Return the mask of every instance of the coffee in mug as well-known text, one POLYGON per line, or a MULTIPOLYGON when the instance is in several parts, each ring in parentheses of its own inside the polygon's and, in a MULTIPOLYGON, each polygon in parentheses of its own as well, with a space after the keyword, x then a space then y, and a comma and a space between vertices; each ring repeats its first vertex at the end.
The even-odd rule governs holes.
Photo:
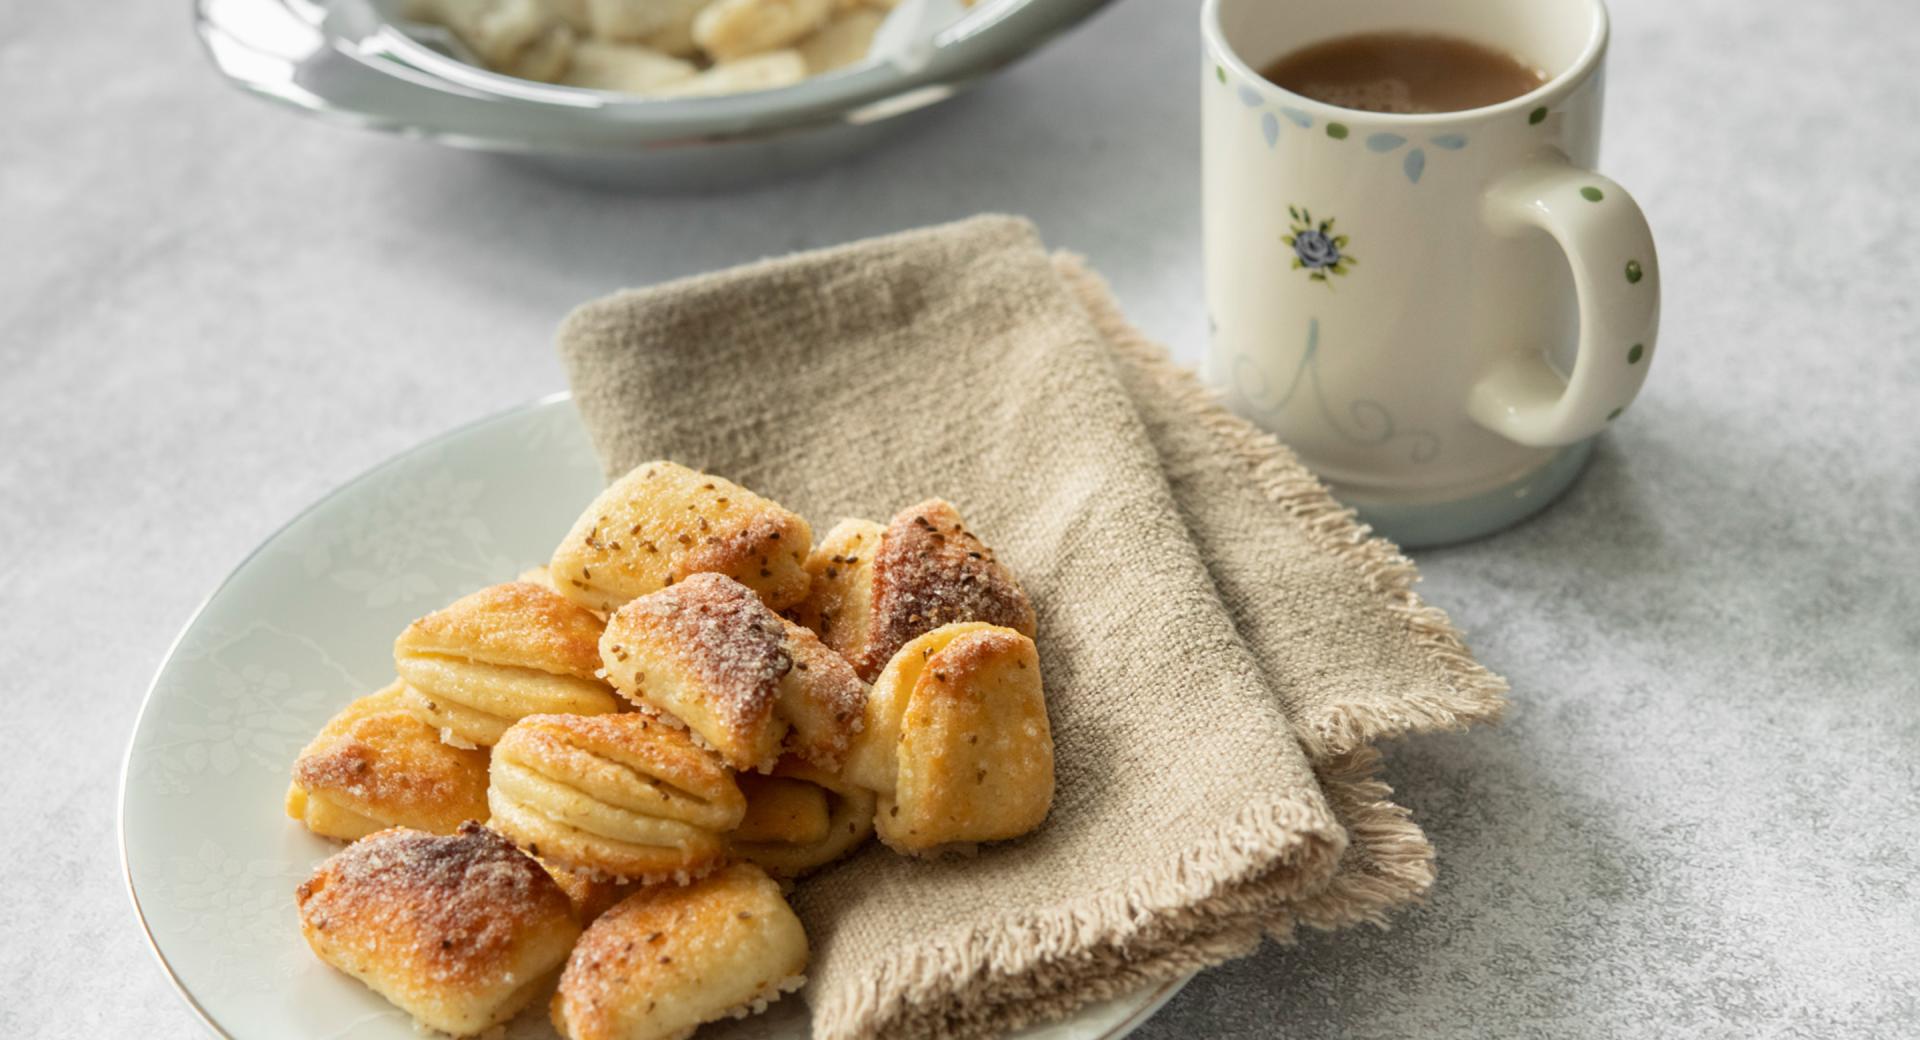
POLYGON ((1343 36, 1295 50, 1262 69, 1263 77, 1277 86, 1326 104, 1362 111, 1403 114, 1457 112, 1505 102, 1541 87, 1547 79, 1539 69, 1511 54, 1459 37, 1433 33, 1377 32, 1343 36))

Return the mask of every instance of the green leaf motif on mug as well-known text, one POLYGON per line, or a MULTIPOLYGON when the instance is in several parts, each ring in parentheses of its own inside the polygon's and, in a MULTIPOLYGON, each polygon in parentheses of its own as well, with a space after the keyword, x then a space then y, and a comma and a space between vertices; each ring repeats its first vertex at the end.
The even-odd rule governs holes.
POLYGON ((1641 281, 1643 274, 1642 268, 1640 264, 1637 260, 1629 260, 1625 267, 1625 276, 1627 281, 1631 284, 1636 284, 1641 281))
POLYGON ((1326 132, 1328 137, 1338 140, 1343 140, 1347 138, 1349 133, 1349 129, 1345 124, 1337 122, 1329 122, 1326 127, 1326 132))
POLYGON ((1227 79, 1224 67, 1216 65, 1216 76, 1219 82, 1224 85, 1227 81, 1227 79))
POLYGON ((1540 106, 1530 112, 1528 119, 1529 125, 1538 125, 1546 119, 1549 109, 1545 106, 1540 106))
POLYGON ((1611 422, 1617 419, 1622 414, 1624 409, 1617 407, 1610 412, 1606 418, 1606 422, 1611 422))
POLYGON ((1580 189, 1580 195, 1589 202, 1599 203, 1604 197, 1603 192, 1598 187, 1590 186, 1585 186, 1580 189))
POLYGON ((1644 344, 1636 343, 1630 349, 1627 356, 1629 364, 1636 364, 1641 361, 1644 355, 1644 344))

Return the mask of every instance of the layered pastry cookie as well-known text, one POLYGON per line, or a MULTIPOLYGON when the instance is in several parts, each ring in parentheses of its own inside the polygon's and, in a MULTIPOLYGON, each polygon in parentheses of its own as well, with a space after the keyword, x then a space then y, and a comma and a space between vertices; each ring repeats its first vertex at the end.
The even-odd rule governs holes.
POLYGON ((441 742, 437 729, 419 720, 408 710, 401 683, 396 682, 382 690, 354 701, 327 723, 295 761, 285 805, 287 814, 321 836, 352 841, 386 828, 400 826, 440 834, 452 833, 463 821, 486 819, 487 756, 484 751, 456 749, 441 742))
POLYGON ((847 662, 806 629, 778 616, 747 587, 719 574, 696 574, 677 584, 628 603, 609 619, 600 647, 605 676, 628 701, 686 727, 736 770, 771 769, 784 747, 821 768, 836 769, 862 719, 866 690, 847 662))
POLYGON ((493 750, 488 796, 492 827, 547 864, 603 880, 686 881, 719 867, 727 852, 723 835, 737 826, 745 811, 745 800, 723 763, 693 742, 686 732, 640 712, 596 716, 534 715, 511 726, 493 750))
POLYGON ((396 668, 405 685, 408 708, 421 720, 436 728, 448 743, 469 747, 493 745, 514 720, 533 714, 599 714, 617 711, 620 701, 599 677, 598 643, 603 624, 597 615, 546 587, 526 582, 512 582, 483 589, 410 624, 395 642, 396 668))
POLYGON ((1054 750, 1034 642, 1021 632, 981 623, 950 624, 913 640, 895 655, 872 688, 863 729, 845 767, 846 780, 878 792, 875 827, 882 842, 898 851, 923 854, 951 846, 1016 838, 1039 826, 1049 810, 1054 786, 1054 750))
POLYGON ((885 528, 864 520, 846 520, 835 526, 808 558, 807 569, 812 578, 808 597, 793 613, 797 621, 819 633, 823 641, 849 659, 862 679, 871 681, 904 644, 945 624, 978 621, 1009 628, 1032 638, 1036 630, 1035 613, 1023 589, 985 544, 967 529, 958 511, 944 500, 931 499, 899 512, 885 528))
POLYGON ((598 918, 580 939, 567 963, 550 1007, 553 1024, 567 1040, 678 1040, 706 1022, 758 1012, 782 994, 800 988, 808 959, 807 939, 800 923, 782 897, 778 883, 750 864, 737 864, 689 887, 655 886, 638 891, 598 918))
POLYGON ((803 518, 735 484, 670 462, 658 461, 641 465, 608 487, 588 508, 556 550, 549 566, 554 585, 573 601, 602 613, 702 572, 724 574, 754 590, 773 610, 785 609, 805 598, 809 579, 805 567, 812 531, 803 518))
POLYGON ((362 982, 428 1027, 458 1037, 477 1035, 508 1019, 538 995, 564 961, 581 932, 565 896, 544 870, 501 837, 470 822, 447 837, 396 828, 371 834, 324 861, 295 892, 301 926, 308 944, 320 959, 362 982))
POLYGON ((728 837, 733 858, 755 863, 777 878, 796 878, 847 855, 872 836, 876 801, 874 793, 792 756, 783 757, 770 775, 743 773, 737 779, 747 800, 747 810, 739 826, 728 837))

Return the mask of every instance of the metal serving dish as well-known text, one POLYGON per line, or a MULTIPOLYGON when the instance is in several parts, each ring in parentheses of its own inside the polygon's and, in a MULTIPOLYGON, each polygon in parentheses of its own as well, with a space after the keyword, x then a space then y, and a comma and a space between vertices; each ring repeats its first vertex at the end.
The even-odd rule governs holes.
POLYGON ((833 161, 865 146, 905 116, 939 102, 1031 51, 1101 7, 1108 0, 984 0, 935 36, 912 66, 869 62, 776 90, 718 97, 654 99, 520 80, 466 64, 399 28, 372 0, 195 0, 196 29, 215 67, 241 88, 322 118, 470 149, 505 154, 571 176, 622 186, 663 189, 717 187, 773 178, 833 161))

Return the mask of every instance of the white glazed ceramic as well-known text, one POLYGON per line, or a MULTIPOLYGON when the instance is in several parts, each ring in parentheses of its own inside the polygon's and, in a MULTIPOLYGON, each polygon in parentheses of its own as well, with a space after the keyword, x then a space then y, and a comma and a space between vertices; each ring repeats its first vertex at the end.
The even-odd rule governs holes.
MULTIPOLYGON (((478 587, 510 578, 545 557, 602 485, 596 459, 570 400, 561 396, 476 423, 407 452, 352 481, 301 514, 254 551, 189 621, 152 684, 132 738, 122 777, 120 824, 124 865, 136 912, 163 967, 193 1009, 217 1035, 242 1040, 420 1040, 407 1017, 364 987, 315 960, 299 934, 292 893, 316 863, 338 848, 285 817, 282 803, 293 758, 325 721, 348 701, 391 680, 393 638, 408 621, 478 587)), ((1029 1040, 1118 1040, 1179 990, 1177 981, 1087 1010, 1073 1020, 1029 1032, 1029 1040)), ((764 1016, 701 1030, 698 1040, 803 1040, 808 1031, 801 1001, 788 998, 764 1016)), ((519 1016, 508 1034, 516 1039, 554 1036, 542 1009, 519 1016)))
POLYGON ((1473 537, 1512 523, 1546 505, 1576 477, 1595 437, 1631 403, 1649 368, 1658 318, 1660 277, 1652 238, 1638 205, 1619 185, 1596 173, 1608 18, 1600 0, 1208 0, 1202 13, 1205 254, 1211 337, 1206 373, 1240 412, 1278 434, 1365 519, 1404 545, 1427 545, 1473 537), (1257 71, 1285 53, 1334 37, 1381 30, 1437 32, 1471 39, 1520 56, 1548 73, 1548 83, 1521 98, 1467 112, 1410 116, 1369 113, 1325 105, 1270 84, 1257 71))

